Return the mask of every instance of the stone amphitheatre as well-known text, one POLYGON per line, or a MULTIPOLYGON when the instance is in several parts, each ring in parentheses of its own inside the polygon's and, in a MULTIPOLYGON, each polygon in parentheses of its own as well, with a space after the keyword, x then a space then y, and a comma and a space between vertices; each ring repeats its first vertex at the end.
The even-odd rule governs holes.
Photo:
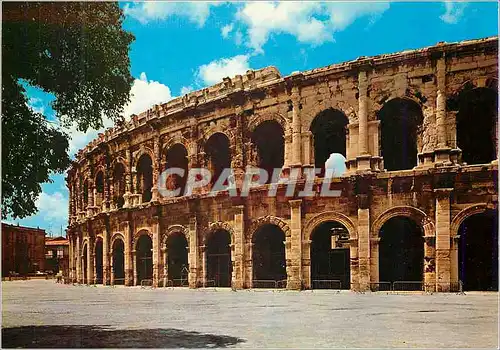
MULTIPOLYGON (((305 289, 326 288, 362 291, 419 289, 427 291, 496 290, 498 281, 497 222, 498 195, 497 188, 498 156, 497 119, 498 39, 494 37, 455 43, 439 43, 431 47, 365 58, 283 76, 273 66, 245 73, 154 107, 108 130, 79 151, 66 177, 69 194, 70 279, 75 283, 166 286, 305 289), (267 196, 269 183, 251 189, 249 195, 236 197, 223 190, 211 195, 209 184, 187 196, 165 198, 158 193, 157 182, 161 172, 174 167, 185 169, 208 168, 216 179, 225 168, 232 168, 238 187, 247 167, 282 168, 285 175, 298 168, 300 175, 293 195, 286 194, 284 185, 277 185, 277 196, 267 196), (340 191, 341 197, 323 197, 319 195, 324 170, 314 182, 315 194, 304 198, 296 195, 305 184, 306 169, 323 168, 332 152, 345 157, 346 173, 328 180, 330 189, 340 191)), ((187 178, 178 176, 170 180, 183 189, 187 178)))

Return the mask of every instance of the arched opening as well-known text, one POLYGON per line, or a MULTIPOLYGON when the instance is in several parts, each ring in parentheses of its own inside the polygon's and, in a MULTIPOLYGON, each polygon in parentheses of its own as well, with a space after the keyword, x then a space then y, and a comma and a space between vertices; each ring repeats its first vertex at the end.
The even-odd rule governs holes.
POLYGON ((88 283, 88 253, 87 251, 88 247, 86 243, 83 248, 82 259, 82 269, 83 279, 83 283, 86 284, 88 283))
POLYGON ((104 175, 102 171, 99 171, 96 176, 95 181, 95 186, 96 192, 95 203, 98 208, 101 210, 104 197, 104 175))
POLYGON ((210 281, 214 281, 215 286, 222 287, 230 287, 231 285, 232 270, 231 251, 231 237, 229 232, 225 230, 217 230, 209 235, 206 246, 207 262, 207 284, 210 281))
MULTIPOLYGON (((212 185, 215 184, 224 169, 231 167, 231 162, 230 143, 228 138, 225 134, 221 133, 215 133, 208 139, 205 145, 205 152, 210 161, 208 165, 210 172, 211 170, 212 177, 211 181, 212 185)), ((227 179, 224 183, 224 185, 228 185, 227 179)))
MULTIPOLYGON (((273 224, 265 224, 259 228, 253 237, 253 279, 257 281, 262 280, 281 281, 286 280, 287 276, 286 271, 285 248, 285 233, 277 226, 273 224)), ((254 287, 258 287, 259 284, 254 283, 254 287)))
POLYGON ((424 249, 423 230, 415 221, 407 217, 397 216, 386 221, 380 230, 379 234, 380 238, 379 247, 379 278, 380 282, 399 282, 394 284, 394 288, 410 289, 422 290, 421 284, 423 280, 423 271, 424 249))
POLYGON ((493 291, 498 291, 498 213, 494 210, 489 210, 483 213, 473 215, 465 219, 459 227, 459 277, 463 284, 464 290, 493 291))
POLYGON ((150 235, 144 234, 139 236, 136 247, 136 266, 137 280, 137 284, 140 285, 143 280, 152 280, 153 273, 152 252, 152 241, 150 235))
POLYGON ((415 101, 403 98, 395 98, 383 104, 384 105, 376 115, 380 121, 381 143, 381 148, 385 169, 389 171, 411 169, 417 165, 417 155, 418 151, 417 147, 418 135, 423 122, 423 116, 421 108, 415 101))
POLYGON ((468 164, 483 164, 488 163, 497 158, 496 152, 497 138, 498 95, 496 90, 488 88, 465 88, 458 96, 455 103, 449 103, 451 109, 458 109, 456 120, 457 146, 462 150, 462 161, 468 164))
POLYGON ((120 239, 116 239, 113 244, 112 251, 112 270, 113 276, 112 274, 113 279, 112 284, 125 284, 125 276, 124 253, 124 242, 120 239))
POLYGON ((348 243, 349 233, 346 227, 340 223, 335 221, 327 221, 317 226, 312 233, 311 240, 311 251, 310 255, 311 263, 311 285, 314 290, 320 288, 329 289, 333 288, 338 289, 350 289, 350 251, 348 243))
POLYGON ((188 261, 188 243, 185 235, 179 232, 176 232, 168 237, 166 244, 167 252, 167 259, 166 263, 168 271, 167 278, 173 282, 173 286, 186 286, 188 283, 189 266, 188 261))
POLYGON ((102 239, 98 238, 96 242, 95 247, 95 279, 97 284, 102 284, 103 282, 103 243, 102 239))
POLYGON ((262 169, 266 170, 268 174, 268 183, 270 183, 272 178, 273 170, 276 168, 282 169, 284 162, 284 130, 278 122, 270 120, 271 121, 265 121, 258 125, 252 133, 251 138, 257 150, 258 159, 257 166, 262 169))
POLYGON ((172 174, 167 177, 166 182, 166 186, 167 190, 173 191, 180 187, 181 190, 178 196, 183 196, 187 179, 188 173, 188 154, 186 148, 181 144, 176 144, 169 148, 166 154, 166 169, 176 168, 180 168, 184 170, 184 176, 180 176, 177 174, 172 174))
POLYGON ((88 201, 89 195, 88 190, 89 192, 88 180, 85 180, 83 184, 83 206, 84 210, 86 210, 88 205, 88 201))
POLYGON ((124 204, 125 184, 125 169, 123 163, 116 163, 113 172, 113 201, 117 208, 122 208, 124 204))
POLYGON ((152 172, 153 170, 151 157, 147 154, 143 154, 140 158, 138 162, 137 169, 137 193, 142 193, 142 202, 144 203, 150 201, 152 197, 152 193, 153 177, 152 172))
POLYGON ((314 146, 315 168, 322 168, 321 176, 324 176, 325 172, 325 164, 332 154, 339 154, 346 158, 346 129, 349 122, 344 113, 338 110, 330 108, 319 113, 311 123, 310 130, 313 134, 314 146))

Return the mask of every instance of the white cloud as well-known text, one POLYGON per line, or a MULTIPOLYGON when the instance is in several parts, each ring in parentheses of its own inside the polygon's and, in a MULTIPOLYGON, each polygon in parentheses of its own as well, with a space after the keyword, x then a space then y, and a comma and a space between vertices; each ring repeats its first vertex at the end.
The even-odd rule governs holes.
POLYGON ((229 34, 233 29, 233 23, 226 25, 221 28, 221 34, 225 39, 228 38, 229 34))
POLYGON ((455 24, 460 20, 463 15, 464 9, 467 7, 468 3, 464 2, 456 2, 446 1, 444 4, 445 8, 445 12, 444 14, 440 16, 440 19, 449 24, 455 24))
POLYGON ((180 95, 182 96, 187 94, 193 91, 194 90, 192 86, 183 86, 182 88, 181 86, 180 95))
MULTIPOLYGON (((145 111, 154 105, 164 103, 172 99, 171 91, 169 87, 156 81, 148 80, 145 72, 142 72, 139 79, 135 79, 130 92, 130 102, 125 106, 123 114, 127 120, 133 114, 138 114, 145 111)), ((90 129, 84 133, 76 129, 76 125, 66 130, 71 138, 69 144, 70 148, 69 153, 70 155, 75 154, 78 150, 83 148, 91 141, 97 137, 99 133, 104 131, 107 127, 112 127, 114 123, 109 118, 103 117, 104 128, 98 130, 90 129)))
POLYGON ((37 215, 44 217, 44 220, 48 222, 60 222, 67 223, 68 217, 68 197, 64 195, 60 192, 55 192, 51 194, 45 193, 47 192, 42 192, 38 198, 35 203, 37 208, 39 209, 39 213, 37 215))
POLYGON ((144 24, 153 21, 165 20, 172 16, 185 17, 202 28, 210 14, 211 7, 218 6, 222 4, 221 2, 185 2, 163 1, 158 2, 148 1, 147 2, 143 2, 128 4, 124 6, 124 14, 130 16, 144 24))
POLYGON ((206 85, 212 85, 222 81, 223 78, 228 77, 233 77, 239 74, 243 74, 250 69, 248 60, 250 56, 248 55, 239 55, 229 58, 224 58, 210 62, 210 63, 200 66, 197 71, 196 76, 197 79, 202 81, 206 85))
POLYGON ((354 3, 345 3, 333 2, 329 3, 307 2, 248 2, 237 11, 236 20, 246 28, 247 46, 252 48, 257 52, 263 52, 262 48, 272 34, 289 34, 295 36, 300 42, 318 45, 334 40, 334 32, 343 30, 358 18, 366 16, 374 17, 378 16, 389 8, 389 3, 372 2, 354 3))
POLYGON ((345 161, 346 161, 345 157, 341 154, 337 153, 332 153, 325 163, 325 168, 328 169, 333 169, 333 176, 340 176, 345 173, 346 169, 345 161))

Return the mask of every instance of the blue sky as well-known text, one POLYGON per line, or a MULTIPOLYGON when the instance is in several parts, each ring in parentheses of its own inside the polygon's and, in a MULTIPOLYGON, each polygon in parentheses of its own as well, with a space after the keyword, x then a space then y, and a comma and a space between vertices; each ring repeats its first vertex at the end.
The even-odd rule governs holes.
MULTIPOLYGON (((221 3, 193 2, 189 3, 155 2, 119 3, 126 13, 125 28, 133 33, 136 39, 131 48, 131 72, 135 79, 131 101, 125 108, 125 116, 140 112, 155 104, 220 81, 224 77, 243 73, 249 69, 257 69, 267 66, 276 66, 283 75, 358 58, 433 45, 441 41, 452 42, 498 35, 498 6, 496 2, 465 3, 443 2, 410 3, 406 2, 372 2, 350 3, 335 2, 273 3, 258 2, 221 3)), ((53 175, 53 183, 42 185, 43 192, 38 200, 39 213, 29 218, 8 221, 22 225, 40 227, 57 236, 67 225, 68 195, 63 175, 53 175)), ((34 88, 27 87, 32 108, 43 113, 50 119, 55 119, 49 104, 53 97, 34 88)), ((68 129, 71 136, 70 151, 72 155, 96 136, 98 131, 90 130, 85 134, 68 129)), ((108 127, 112 122, 106 121, 108 127)))

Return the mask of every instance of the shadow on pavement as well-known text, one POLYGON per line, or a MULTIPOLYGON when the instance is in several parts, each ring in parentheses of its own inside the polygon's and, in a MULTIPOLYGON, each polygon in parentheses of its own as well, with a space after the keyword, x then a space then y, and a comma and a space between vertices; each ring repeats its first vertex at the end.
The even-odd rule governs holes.
POLYGON ((170 328, 164 329, 115 329, 104 326, 24 326, 24 327, 2 328, 2 348, 9 348, 19 347, 24 348, 210 348, 231 346, 245 341, 239 338, 221 335, 207 334, 170 328))

